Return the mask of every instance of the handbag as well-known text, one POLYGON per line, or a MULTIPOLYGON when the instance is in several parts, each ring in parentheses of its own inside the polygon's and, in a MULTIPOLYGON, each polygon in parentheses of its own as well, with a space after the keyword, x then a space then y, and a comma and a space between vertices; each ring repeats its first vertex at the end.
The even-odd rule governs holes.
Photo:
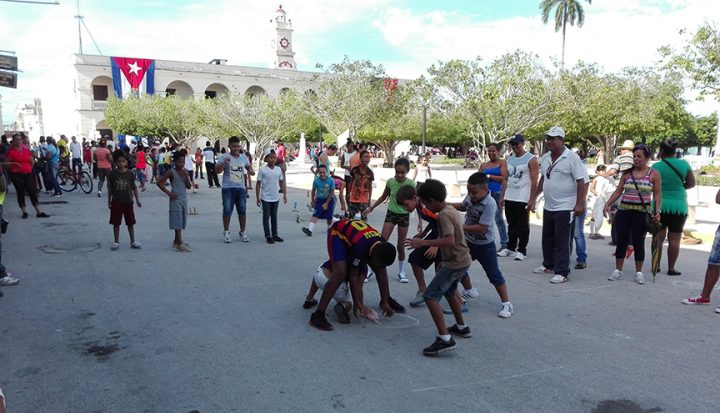
POLYGON ((647 212, 646 208, 646 204, 640 191, 637 183, 635 179, 633 173, 632 169, 628 172, 630 175, 632 180, 635 187, 638 192, 641 204, 645 213, 644 215, 645 217, 644 222, 646 231, 654 235, 659 231, 659 225, 653 222, 651 213, 647 212))

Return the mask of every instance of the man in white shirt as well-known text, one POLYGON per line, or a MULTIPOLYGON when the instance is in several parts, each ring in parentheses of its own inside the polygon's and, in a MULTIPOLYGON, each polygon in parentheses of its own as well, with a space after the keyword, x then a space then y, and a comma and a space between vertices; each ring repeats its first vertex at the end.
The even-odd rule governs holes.
POLYGON ((71 142, 69 148, 71 153, 72 163, 72 167, 79 175, 82 171, 82 148, 81 144, 77 141, 75 136, 71 136, 71 142))
POLYGON ((543 274, 554 274, 550 282, 556 284, 566 282, 570 271, 570 242, 573 235, 573 225, 575 216, 579 216, 585 212, 586 168, 578 156, 564 146, 565 131, 561 127, 555 126, 545 133, 546 144, 549 151, 543 155, 540 161, 540 177, 537 194, 545 193, 542 234, 543 265, 532 272, 543 274))

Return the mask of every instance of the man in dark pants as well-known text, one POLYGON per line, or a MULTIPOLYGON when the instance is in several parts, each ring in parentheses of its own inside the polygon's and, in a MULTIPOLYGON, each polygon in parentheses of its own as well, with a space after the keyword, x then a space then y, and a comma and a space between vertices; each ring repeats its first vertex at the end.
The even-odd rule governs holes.
POLYGON ((205 162, 205 168, 207 172, 208 184, 211 189, 214 186, 219 188, 220 184, 218 179, 218 175, 215 169, 216 152, 215 148, 211 145, 210 141, 206 141, 206 146, 203 151, 204 158, 205 162))
POLYGON ((549 151, 543 155, 540 161, 540 177, 537 194, 545 192, 542 235, 543 265, 537 268, 532 272, 543 274, 554 274, 550 282, 556 284, 567 282, 570 271, 570 247, 574 229, 575 216, 582 214, 585 210, 585 178, 587 172, 583 163, 577 155, 564 146, 565 133, 562 128, 555 126, 545 133, 546 144, 549 151))

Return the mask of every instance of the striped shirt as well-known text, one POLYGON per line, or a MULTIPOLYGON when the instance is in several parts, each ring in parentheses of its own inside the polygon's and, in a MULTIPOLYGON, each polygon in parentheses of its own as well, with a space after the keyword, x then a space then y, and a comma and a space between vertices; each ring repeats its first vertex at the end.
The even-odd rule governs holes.
POLYGON ((633 177, 633 170, 629 171, 623 189, 624 191, 622 195, 618 209, 621 210, 633 210, 650 212, 651 198, 653 191, 653 184, 650 179, 652 171, 652 169, 648 168, 647 174, 640 178, 633 177))

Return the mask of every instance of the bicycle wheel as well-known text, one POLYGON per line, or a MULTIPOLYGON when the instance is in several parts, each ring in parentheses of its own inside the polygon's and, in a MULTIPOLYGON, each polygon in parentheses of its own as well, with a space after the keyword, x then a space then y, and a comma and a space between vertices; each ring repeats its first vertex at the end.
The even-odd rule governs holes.
POLYGON ((80 181, 79 184, 82 191, 87 194, 91 193, 93 189, 93 181, 91 176, 87 171, 83 171, 79 178, 80 181))
POLYGON ((60 187, 63 192, 70 192, 76 189, 77 183, 71 171, 66 168, 61 168, 56 175, 56 179, 60 187))

